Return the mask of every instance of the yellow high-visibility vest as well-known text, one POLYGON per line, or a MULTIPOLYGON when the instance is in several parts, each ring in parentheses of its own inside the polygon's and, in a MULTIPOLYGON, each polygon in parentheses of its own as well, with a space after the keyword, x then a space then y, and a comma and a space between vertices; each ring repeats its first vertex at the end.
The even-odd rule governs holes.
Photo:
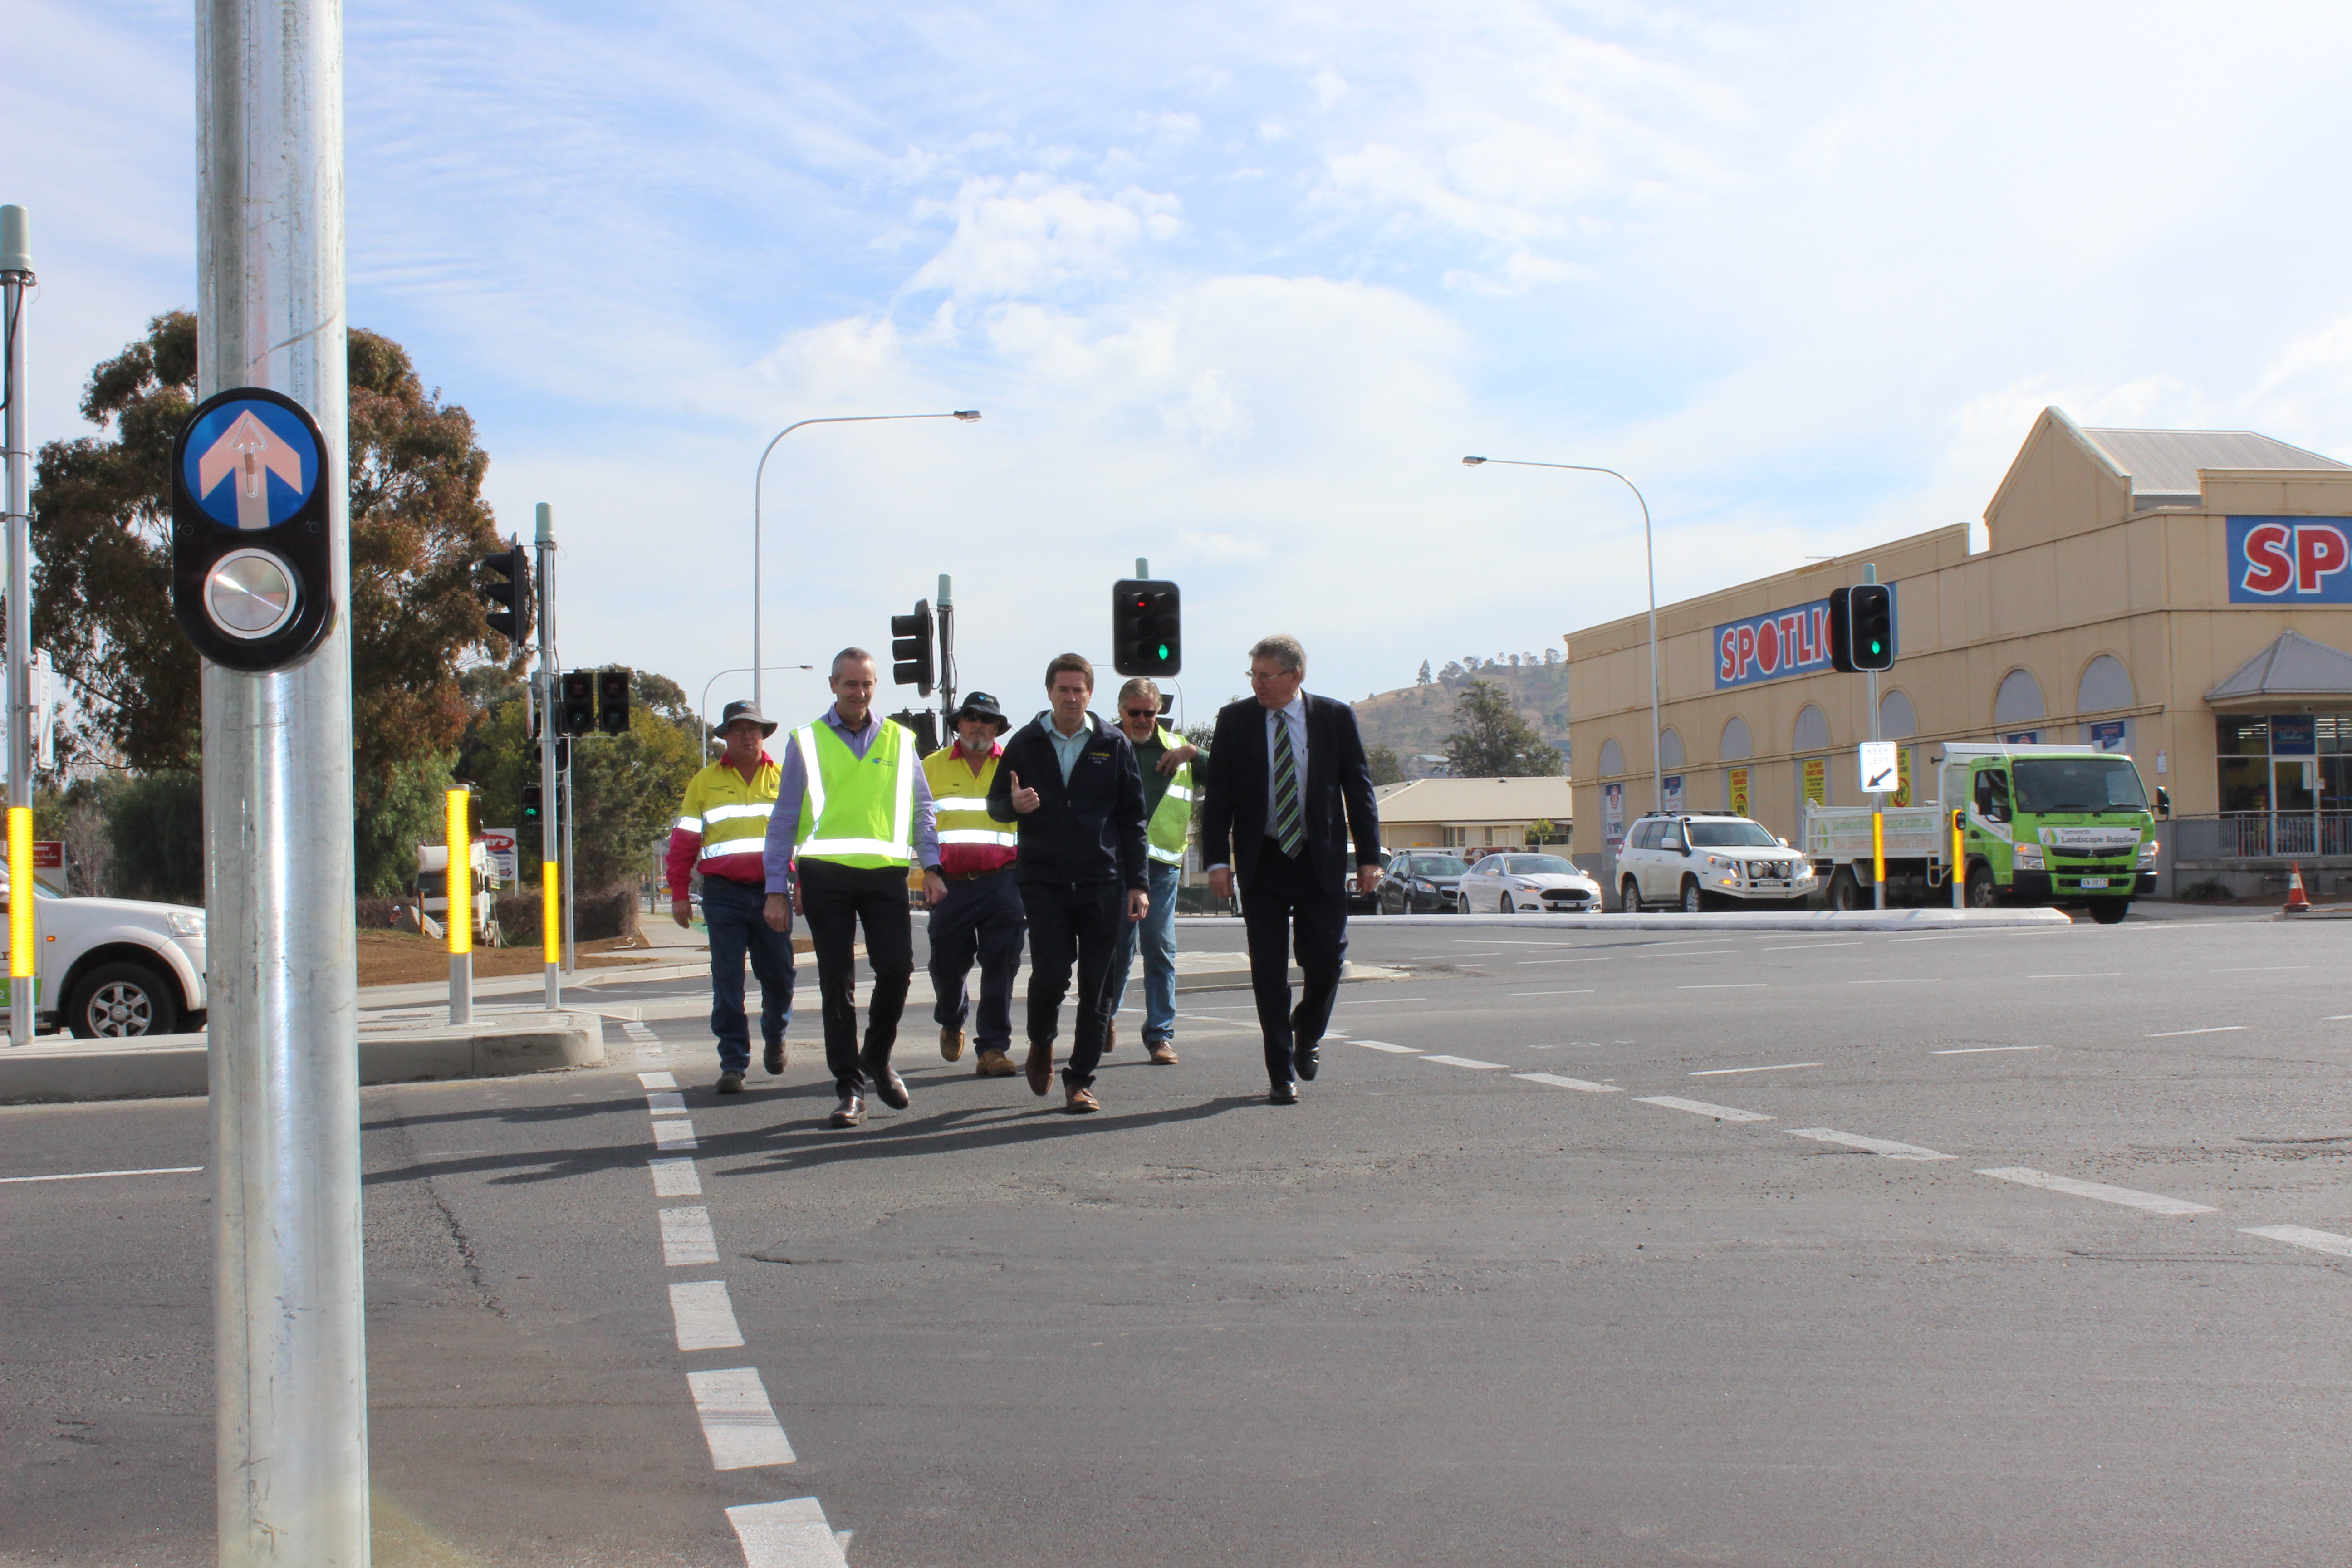
POLYGON ((915 749, 907 731, 894 721, 882 720, 877 737, 861 761, 831 725, 821 722, 794 731, 806 780, 806 797, 798 826, 796 856, 862 868, 910 865, 913 858, 915 749))
MULTIPOLYGON (((1195 795, 1192 763, 1181 766, 1171 780, 1147 826, 1148 854, 1152 860, 1181 866, 1195 795)), ((1173 749, 1181 741, 1163 725, 1158 731, 1157 741, 1163 748, 1173 749)))
POLYGON ((1017 849, 1018 837, 1013 825, 998 823, 988 815, 986 798, 1002 754, 987 757, 977 773, 951 743, 924 759, 923 769, 933 796, 938 839, 942 850, 952 845, 982 846, 1017 849))
MULTIPOLYGON (((723 759, 701 769, 688 784, 676 827, 701 836, 698 864, 735 854, 761 854, 779 788, 781 769, 764 758, 750 781, 723 759)), ((686 889, 678 889, 675 895, 684 898, 686 889)))

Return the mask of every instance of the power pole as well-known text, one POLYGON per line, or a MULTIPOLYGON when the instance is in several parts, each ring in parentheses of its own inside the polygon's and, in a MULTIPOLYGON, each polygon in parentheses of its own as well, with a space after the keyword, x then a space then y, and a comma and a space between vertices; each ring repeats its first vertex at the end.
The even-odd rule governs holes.
MULTIPOLYGON (((209 929, 209 1084, 215 1197, 215 1458, 218 1561, 226 1568, 296 1564, 365 1568, 370 1554, 357 1058, 351 650, 347 617, 335 614, 316 645, 287 665, 247 672, 207 658, 201 676, 209 929)), ((296 584, 306 607, 350 604, 341 9, 335 0, 200 0, 197 10, 199 399, 237 387, 266 389, 305 409, 322 437, 315 479, 326 580, 296 584)), ((252 494, 267 504, 268 478, 255 470, 252 494)))
POLYGON ((541 502, 536 510, 538 636, 540 668, 535 678, 539 698, 541 797, 541 921, 546 1006, 551 1011, 561 1009, 562 946, 560 911, 568 906, 567 863, 559 857, 558 823, 569 824, 569 802, 561 798, 556 761, 558 738, 555 587, 556 548, 550 503, 541 502))
POLYGON ((938 576, 937 601, 938 684, 940 699, 940 736, 943 745, 954 738, 956 677, 953 661, 951 578, 947 573, 938 576))
POLYGON ((7 681, 8 869, 15 899, 11 908, 9 1037, 12 1046, 30 1045, 35 1037, 37 1006, 36 900, 32 895, 32 802, 29 501, 24 365, 26 289, 34 281, 24 207, 0 206, 0 340, 5 342, 5 422, 7 575, 5 595, 7 681))
MULTIPOLYGON (((1874 909, 1885 910, 1886 892, 1885 877, 1884 830, 1884 792, 1873 792, 1874 909)), ((1866 699, 1869 710, 1869 737, 1874 743, 1881 741, 1881 718, 1879 703, 1879 672, 1874 668, 1867 672, 1866 699)), ((1875 563, 1865 563, 1863 569, 1864 584, 1876 584, 1875 563)))

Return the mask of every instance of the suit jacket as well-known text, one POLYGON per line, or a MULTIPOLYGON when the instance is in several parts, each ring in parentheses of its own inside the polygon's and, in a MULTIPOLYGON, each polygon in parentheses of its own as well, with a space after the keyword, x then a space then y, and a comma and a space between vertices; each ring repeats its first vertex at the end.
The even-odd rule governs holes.
MULTIPOLYGON (((1307 856, 1316 883, 1339 896, 1349 868, 1349 840, 1352 837, 1356 865, 1379 863, 1379 826, 1372 781, 1352 709, 1343 702, 1307 693, 1305 719, 1308 756, 1300 801, 1307 841, 1307 856)), ((1220 710, 1202 774, 1205 791, 1199 816, 1202 866, 1232 865, 1246 884, 1255 873, 1266 834, 1269 774, 1266 710, 1253 698, 1232 702, 1220 710)))

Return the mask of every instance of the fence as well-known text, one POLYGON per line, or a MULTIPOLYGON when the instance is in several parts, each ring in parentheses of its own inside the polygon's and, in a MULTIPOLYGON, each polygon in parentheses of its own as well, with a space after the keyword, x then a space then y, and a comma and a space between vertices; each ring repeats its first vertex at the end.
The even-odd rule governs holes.
POLYGON ((2173 839, 2172 859, 2177 863, 2352 857, 2352 813, 2311 814, 2232 813, 2174 817, 2164 832, 2173 839))

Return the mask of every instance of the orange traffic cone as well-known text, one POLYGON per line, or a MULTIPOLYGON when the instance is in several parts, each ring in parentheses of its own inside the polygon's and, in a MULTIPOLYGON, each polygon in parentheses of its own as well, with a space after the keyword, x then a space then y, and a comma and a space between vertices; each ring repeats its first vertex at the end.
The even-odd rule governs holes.
POLYGON ((2294 913, 2307 912, 2311 909, 2299 871, 2299 863, 2293 863, 2286 901, 2284 907, 2286 912, 2294 913))

